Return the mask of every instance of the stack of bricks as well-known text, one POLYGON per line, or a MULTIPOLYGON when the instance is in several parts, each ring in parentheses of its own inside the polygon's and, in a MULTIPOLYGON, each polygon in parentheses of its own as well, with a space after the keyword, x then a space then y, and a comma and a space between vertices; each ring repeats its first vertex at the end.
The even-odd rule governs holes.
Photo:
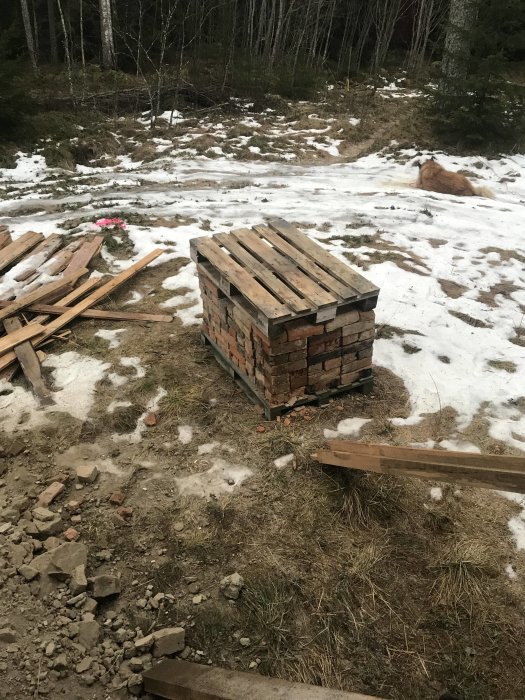
POLYGON ((375 334, 374 311, 341 308, 332 320, 318 323, 309 316, 283 322, 266 334, 248 312, 232 302, 208 276, 199 275, 203 304, 203 333, 256 392, 271 406, 289 405, 311 395, 316 396, 338 389, 343 390, 364 382, 371 377, 373 339, 375 334))

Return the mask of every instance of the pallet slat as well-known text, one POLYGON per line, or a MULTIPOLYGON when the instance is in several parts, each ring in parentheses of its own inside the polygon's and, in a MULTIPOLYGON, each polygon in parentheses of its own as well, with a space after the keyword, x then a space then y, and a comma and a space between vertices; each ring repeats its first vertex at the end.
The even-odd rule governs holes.
POLYGON ((259 279, 270 288, 272 292, 282 303, 287 305, 291 310, 297 313, 308 311, 311 307, 304 299, 299 296, 283 282, 272 272, 263 265, 248 251, 237 243, 237 241, 229 234, 219 234, 214 238, 225 248, 241 263, 245 265, 258 276, 259 279))
POLYGON ((195 239, 198 244, 198 252, 209 260, 251 303, 270 319, 284 318, 290 315, 288 308, 280 302, 258 283, 237 263, 229 256, 211 239, 195 239))
MULTIPOLYGON (((78 315, 84 318, 88 318, 105 320, 128 321, 151 322, 169 322, 173 321, 173 316, 169 314, 156 314, 141 312, 131 312, 115 310, 86 309, 78 315)), ((25 308, 28 311, 56 316, 60 316, 70 310, 70 307, 62 304, 43 304, 35 303, 25 308)), ((0 309, 7 303, 5 302, 0 302, 0 309)), ((41 320, 40 323, 46 322, 41 320)))
POLYGON ((94 257, 98 254, 102 245, 104 239, 103 236, 95 236, 92 240, 84 243, 74 253, 66 267, 64 273, 66 274, 73 271, 86 267, 92 259, 94 257))
POLYGON ((37 271, 37 268, 41 265, 62 246, 63 240, 62 236, 58 234, 51 234, 30 251, 30 253, 17 264, 24 265, 24 269, 13 278, 18 282, 26 280, 37 271))
MULTIPOLYGON (((9 350, 19 344, 27 340, 36 336, 44 331, 44 326, 37 324, 29 325, 21 328, 0 338, 0 356, 5 352, 7 356, 9 350)), ((1 358, 3 361, 4 357, 1 358)))
POLYGON ((269 226, 313 260, 338 280, 348 285, 358 291, 360 295, 371 294, 377 294, 379 291, 377 287, 326 251, 320 246, 312 241, 300 231, 282 219, 274 219, 269 222, 269 226))
POLYGON ((316 262, 302 253, 267 226, 253 226, 254 230, 270 243, 281 253, 288 258, 291 262, 295 262, 306 274, 311 275, 313 279, 321 283, 342 300, 349 300, 357 298, 358 294, 355 289, 349 287, 333 277, 322 268, 318 266, 316 262))
POLYGON ((336 308, 338 299, 321 287, 290 262, 287 258, 270 246, 264 243, 254 232, 247 230, 242 230, 242 232, 234 231, 230 234, 250 251, 261 259, 280 277, 284 280, 297 292, 303 294, 315 308, 321 308, 329 306, 336 308))
MULTIPOLYGON (((30 341, 26 341, 14 347, 14 351, 24 374, 31 385, 36 395, 44 406, 53 403, 52 393, 46 385, 43 379, 39 357, 32 346, 30 341)), ((13 333, 23 327, 21 322, 17 317, 4 319, 3 323, 7 333, 13 333)))

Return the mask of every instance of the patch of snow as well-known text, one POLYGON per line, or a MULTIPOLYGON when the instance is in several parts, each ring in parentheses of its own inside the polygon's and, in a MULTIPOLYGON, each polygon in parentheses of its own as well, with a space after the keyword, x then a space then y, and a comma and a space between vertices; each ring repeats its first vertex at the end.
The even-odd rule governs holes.
POLYGON ((101 329, 95 333, 95 337, 99 337, 109 342, 108 350, 116 349, 121 343, 121 339, 119 338, 119 334, 123 333, 128 329, 121 329, 107 330, 101 329))
POLYGON ((198 496, 208 499, 214 496, 218 496, 222 493, 231 493, 252 475, 252 471, 246 467, 230 464, 222 459, 215 459, 210 468, 206 471, 175 479, 180 495, 185 496, 198 496))
POLYGON ((479 453, 481 452, 479 448, 475 445, 467 441, 458 439, 456 440, 444 440, 439 443, 439 445, 447 450, 452 451, 479 453))
POLYGON ((143 297, 144 295, 139 292, 135 290, 134 290, 130 292, 131 298, 124 302, 124 305, 130 305, 138 303, 143 297))
POLYGON ((103 379, 110 365, 94 358, 81 355, 71 350, 60 355, 48 355, 42 366, 53 368, 51 389, 53 390, 54 405, 41 407, 31 391, 4 381, 0 381, 0 428, 8 432, 24 431, 48 423, 48 416, 58 411, 67 413, 79 420, 86 420, 94 403, 96 384, 103 379))
POLYGON ((144 419, 149 413, 154 413, 158 411, 160 402, 167 394, 166 390, 160 387, 155 395, 148 403, 145 410, 138 419, 135 429, 133 432, 126 434, 113 434, 112 439, 116 442, 127 442, 131 444, 137 444, 142 440, 142 435, 147 428, 144 419))
POLYGON ((334 439, 340 436, 351 437, 357 437, 359 434, 363 426, 373 419, 353 418, 349 418, 343 420, 338 423, 336 430, 324 429, 324 437, 327 439, 334 439))
POLYGON ((203 444, 198 447, 198 455, 204 455, 209 454, 214 451, 217 447, 220 447, 220 443, 216 441, 211 442, 203 444))
POLYGON ((178 439, 183 445, 187 445, 192 441, 193 437, 193 430, 191 426, 187 425, 178 426, 178 439))
POLYGON ((129 378, 123 375, 119 375, 118 373, 112 372, 107 374, 107 378, 111 383, 114 387, 118 387, 122 386, 128 382, 129 378))
POLYGON ((135 369, 135 379, 142 378, 146 375, 146 369, 142 365, 140 357, 121 357, 119 361, 123 367, 130 367, 135 369))
POLYGON ((441 487, 432 487, 430 490, 430 496, 432 501, 438 502, 442 500, 443 499, 443 495, 441 487))
POLYGON ((520 550, 525 549, 525 511, 521 511, 523 512, 518 516, 511 518, 508 523, 508 527, 511 533, 517 549, 520 550))
POLYGON ((361 119, 360 118, 350 117, 348 120, 349 124, 352 126, 357 126, 361 123, 361 119))
POLYGON ((274 464, 277 469, 282 469, 290 465, 295 467, 296 463, 296 458, 294 453, 290 453, 274 460, 274 464))
POLYGON ((508 564, 505 568, 505 573, 506 571, 508 577, 510 580, 514 580, 518 578, 518 575, 514 568, 511 564, 508 564))
POLYGON ((133 404, 129 401, 125 401, 113 400, 108 406, 106 412, 112 414, 119 408, 126 408, 131 406, 133 404))

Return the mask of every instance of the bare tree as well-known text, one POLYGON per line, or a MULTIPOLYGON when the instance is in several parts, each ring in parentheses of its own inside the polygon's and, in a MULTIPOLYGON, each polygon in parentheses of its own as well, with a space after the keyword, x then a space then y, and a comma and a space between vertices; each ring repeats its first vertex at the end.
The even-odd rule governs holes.
POLYGON ((50 57, 52 63, 58 63, 57 39, 55 19, 55 0, 47 0, 48 29, 49 29, 50 57))
POLYGON ((115 67, 115 52, 113 30, 112 11, 111 0, 99 0, 100 25, 101 37, 102 59, 102 67, 106 69, 110 69, 115 67))
POLYGON ((30 16, 28 4, 27 0, 20 0, 21 4, 21 9, 24 28, 27 46, 29 55, 34 72, 38 75, 38 68, 36 52, 30 16))

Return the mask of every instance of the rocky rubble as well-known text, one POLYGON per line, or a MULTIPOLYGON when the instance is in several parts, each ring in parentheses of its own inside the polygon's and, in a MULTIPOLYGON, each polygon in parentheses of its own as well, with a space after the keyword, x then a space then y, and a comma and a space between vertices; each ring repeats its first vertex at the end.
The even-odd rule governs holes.
MULTIPOLYGON (((167 627, 158 622, 160 613, 168 613, 167 620, 174 620, 170 611, 181 596, 187 595, 194 605, 205 603, 211 594, 201 592, 201 585, 196 577, 184 577, 185 591, 176 596, 155 590, 150 583, 142 593, 133 589, 140 583, 135 579, 128 588, 118 565, 119 559, 110 549, 92 550, 81 539, 87 503, 100 503, 89 491, 97 489, 98 469, 93 465, 81 465, 70 480, 54 480, 45 488, 31 488, 28 495, 19 495, 9 498, 0 489, 0 590, 12 609, 20 612, 26 626, 22 633, 4 616, 7 610, 0 610, 0 673, 15 666, 19 679, 29 694, 52 697, 58 694, 60 681, 73 676, 81 686, 90 687, 99 684, 118 697, 143 697, 141 673, 163 658, 175 655, 200 663, 212 664, 203 651, 186 645, 186 629, 192 627, 191 616, 167 627), (133 604, 119 602, 122 591, 133 592, 133 604), (75 497, 67 501, 67 492, 74 488, 75 497), (35 609, 43 614, 28 613, 35 609), (72 522, 80 529, 69 527, 72 522)), ((233 606, 240 595, 245 582, 237 572, 225 577, 215 589, 215 596, 221 594, 233 606)), ((131 517, 132 507, 119 514, 126 497, 122 492, 114 492, 107 501, 108 506, 123 523, 131 517)), ((250 646, 250 639, 243 637, 238 641, 241 646, 250 646)), ((165 556, 167 549, 161 549, 158 556, 165 556)))

